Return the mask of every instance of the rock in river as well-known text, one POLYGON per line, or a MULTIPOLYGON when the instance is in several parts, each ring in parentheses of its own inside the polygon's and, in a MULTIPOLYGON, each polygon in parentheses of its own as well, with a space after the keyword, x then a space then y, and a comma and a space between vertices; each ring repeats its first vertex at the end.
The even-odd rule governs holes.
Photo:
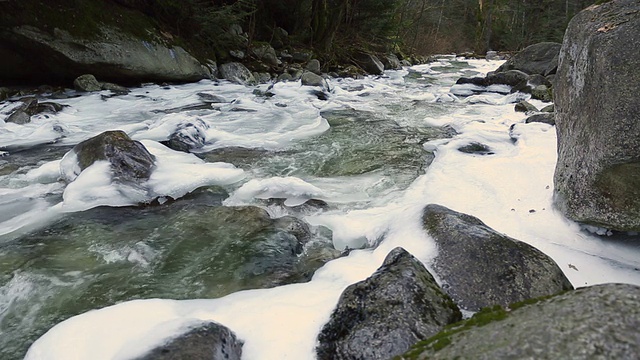
POLYGON ((571 284, 554 261, 542 252, 527 244, 501 234, 490 228, 476 217, 456 212, 440 205, 430 204, 424 209, 423 222, 426 231, 435 241, 438 248, 438 253, 433 264, 434 271, 442 281, 445 290, 461 308, 476 311, 486 306, 505 305, 535 297, 549 295, 573 288, 571 284))
POLYGON ((640 41, 640 3, 636 0, 616 0, 587 8, 573 18, 568 28, 560 55, 560 64, 556 78, 555 103, 558 144, 558 160, 554 179, 556 203, 563 213, 573 220, 609 229, 625 231, 640 231, 640 103, 637 98, 640 91, 640 41))
POLYGON ((403 353, 416 341, 427 338, 437 333, 446 325, 461 320, 461 313, 449 297, 439 287, 432 276, 420 262, 402 248, 396 248, 389 253, 382 265, 370 278, 350 286, 343 292, 330 320, 323 328, 318 338, 319 344, 317 350, 318 360, 362 359, 387 359, 403 353))
POLYGON ((427 341, 417 344, 412 350, 400 358, 405 359, 636 359, 640 350, 640 288, 634 285, 620 284, 604 284, 572 291, 544 300, 533 300, 503 308, 486 309, 465 322, 452 326, 427 341))

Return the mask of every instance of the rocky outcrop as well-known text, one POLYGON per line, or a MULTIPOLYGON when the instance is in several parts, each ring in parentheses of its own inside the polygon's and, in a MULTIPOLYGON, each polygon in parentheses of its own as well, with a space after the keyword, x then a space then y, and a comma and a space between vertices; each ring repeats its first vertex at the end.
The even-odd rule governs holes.
POLYGON ((213 360, 241 360, 243 342, 239 340, 231 330, 220 324, 214 322, 210 322, 193 327, 183 334, 175 338, 170 339, 164 344, 135 359, 136 360, 177 360, 184 359, 213 360))
POLYGON ((434 239, 438 249, 438 254, 433 263, 434 270, 442 282, 443 288, 461 308, 476 311, 484 307, 496 305, 505 305, 535 297, 550 295, 573 288, 555 262, 542 252, 527 244, 498 233, 473 216, 459 213, 442 206, 431 204, 425 208, 423 216, 423 225, 428 234, 434 239))
POLYGON ((62 158, 61 169, 66 172, 62 174, 66 181, 72 181, 84 170, 97 161, 108 161, 111 165, 113 179, 122 182, 131 182, 135 183, 149 178, 155 166, 155 157, 138 141, 132 140, 124 131, 107 131, 78 144, 62 158))
POLYGON ((22 25, 0 32, 0 49, 6 54, 0 62, 0 79, 30 83, 34 81, 46 82, 53 81, 70 83, 80 75, 89 73, 99 78, 111 81, 128 83, 147 81, 196 81, 210 76, 209 71, 181 47, 166 45, 161 42, 143 39, 126 33, 115 27, 103 26, 87 39, 57 28, 52 31, 47 31, 30 25, 22 25))
POLYGON ((564 214, 573 220, 614 230, 640 231, 640 103, 637 99, 640 88, 640 44, 638 40, 640 33, 640 2, 632 0, 615 0, 587 8, 573 18, 565 34, 556 81, 555 102, 558 142, 558 159, 555 175, 555 202, 564 214))
POLYGON ((634 285, 606 284, 576 290, 544 300, 514 304, 504 309, 499 307, 482 311, 469 320, 448 329, 428 340, 418 344, 409 352, 403 355, 400 359, 586 359, 635 359, 640 351, 640 288, 634 285))
POLYGON ((561 44, 549 42, 544 42, 531 45, 519 52, 496 70, 496 73, 512 70, 519 70, 529 75, 538 74, 545 76, 556 73, 558 65, 558 54, 560 50, 561 44))
POLYGON ((417 259, 400 247, 389 252, 383 264, 370 278, 350 286, 343 292, 330 320, 322 329, 318 338, 317 356, 319 360, 362 359, 387 359, 405 352, 416 341, 427 338, 437 333, 446 325, 461 320, 461 313, 448 296, 442 292, 432 276, 417 259))

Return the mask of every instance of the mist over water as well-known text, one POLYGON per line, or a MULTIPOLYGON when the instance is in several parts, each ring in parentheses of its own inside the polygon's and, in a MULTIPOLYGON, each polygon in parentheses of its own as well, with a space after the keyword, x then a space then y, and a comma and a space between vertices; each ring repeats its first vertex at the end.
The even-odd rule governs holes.
POLYGON ((344 287, 372 275, 390 250, 401 245, 428 266, 438 250, 420 226, 423 207, 434 202, 477 217, 498 231, 535 246, 553 258, 576 287, 609 282, 640 283, 640 246, 627 239, 598 238, 555 211, 552 201, 556 146, 555 128, 545 124, 524 124, 525 115, 513 111, 514 101, 529 96, 498 88, 489 94, 454 85, 456 78, 493 71, 501 62, 444 57, 436 62, 363 79, 331 79, 328 100, 319 100, 315 89, 292 82, 250 88, 222 81, 170 86, 150 85, 133 89, 129 95, 111 97, 108 91, 58 101, 67 106, 59 114, 36 117, 26 126, 0 122, 0 261, 0 359, 100 359, 127 359, 140 354, 198 321, 214 320, 226 325, 244 340, 244 359, 313 359, 316 334, 327 320, 344 287), (157 167, 149 181, 134 189, 113 183, 104 164, 94 164, 69 184, 59 179, 73 167, 62 160, 73 145, 103 131, 121 129, 146 146, 157 157, 157 167), (274 253, 292 242, 276 221, 290 215, 310 223, 310 240, 294 261, 274 253), (206 143, 192 155, 171 150, 160 143, 185 124, 196 124, 206 143), (458 149, 478 142, 491 150, 484 153, 464 153, 458 149), (252 204, 266 210, 266 215, 232 209, 252 204), (354 249, 346 256, 325 253, 328 246, 335 250, 354 249), (297 206, 310 199, 321 200, 326 206, 297 206), (205 93, 220 96, 225 102, 207 103, 205 93))

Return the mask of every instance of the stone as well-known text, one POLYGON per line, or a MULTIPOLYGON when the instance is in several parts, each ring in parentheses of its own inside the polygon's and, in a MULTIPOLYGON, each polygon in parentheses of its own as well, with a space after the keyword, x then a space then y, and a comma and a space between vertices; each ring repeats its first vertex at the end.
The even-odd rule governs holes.
POLYGON ((130 91, 125 87, 112 83, 107 82, 103 82, 99 84, 102 90, 108 90, 112 92, 117 95, 125 95, 129 93, 130 91))
POLYGON ((383 64, 385 69, 392 70, 397 70, 402 68, 400 61, 396 55, 392 53, 390 53, 381 57, 380 61, 381 60, 383 64))
POLYGON ((622 284, 604 284, 579 289, 545 299, 535 299, 501 308, 488 309, 416 346, 409 352, 403 355, 401 359, 606 359, 635 359, 640 351, 640 288, 634 285, 622 284))
POLYGON ((176 151, 189 152, 196 149, 202 148, 206 142, 206 131, 208 127, 206 123, 199 119, 196 119, 196 121, 180 124, 171 136, 168 141, 163 142, 164 145, 176 151))
POLYGON ((252 54, 261 61, 271 67, 276 67, 281 64, 281 63, 277 57, 276 53, 273 47, 268 44, 257 44, 259 45, 254 45, 251 49, 252 54))
POLYGON ((219 72, 221 77, 225 79, 234 83, 245 85, 252 85, 256 83, 256 80, 250 70, 246 68, 243 64, 236 62, 232 62, 230 63, 226 63, 219 66, 219 72))
POLYGON ((132 140, 127 134, 119 130, 114 131, 107 131, 78 144, 62 158, 62 163, 73 162, 78 166, 61 166, 61 168, 74 168, 73 173, 63 173, 63 178, 68 181, 73 181, 84 170, 90 166, 95 162, 105 160, 111 163, 112 176, 114 180, 122 182, 130 182, 137 183, 143 180, 147 180, 155 167, 155 157, 138 141, 132 140))
POLYGON ((292 55, 292 61, 298 63, 305 63, 307 62, 311 59, 313 55, 311 53, 305 52, 294 52, 292 55))
POLYGON ((278 82, 282 82, 293 81, 294 79, 292 75, 288 73, 283 73, 278 76, 276 81, 278 82))
POLYGON ((229 53, 230 56, 236 59, 241 60, 245 59, 246 56, 244 52, 240 50, 230 50, 229 53))
POLYGON ((528 81, 530 77, 525 73, 519 70, 510 70, 502 72, 496 72, 486 75, 486 86, 496 84, 502 84, 512 86, 512 87, 524 82, 528 81))
POLYGON ((490 228, 477 218, 466 214, 456 212, 440 205, 432 204, 425 207, 423 215, 423 225, 427 233, 433 238, 438 249, 438 253, 433 263, 433 269, 440 280, 444 289, 462 309, 477 311, 484 307, 496 305, 506 305, 535 297, 550 295, 573 288, 571 284, 557 265, 552 259, 532 246, 501 234, 490 228))
POLYGON ((356 55, 356 60, 359 66, 368 73, 375 75, 379 75, 383 74, 384 70, 384 65, 380 61, 377 56, 367 53, 361 53, 356 55))
POLYGON ((208 93, 202 92, 200 92, 196 94, 200 100, 206 103, 227 103, 230 102, 223 97, 219 95, 208 93))
POLYGON ((640 35, 640 2, 633 0, 616 0, 588 7, 572 19, 566 32, 555 82, 556 129, 558 137, 558 160, 554 177, 556 206, 569 218, 582 223, 619 231, 640 231, 640 103, 637 99, 640 88, 640 59, 637 55, 640 50, 638 39, 640 35))
POLYGON ((519 52, 496 70, 496 73, 512 70, 519 70, 529 75, 538 74, 545 76, 555 73, 558 65, 558 54, 560 50, 561 44, 550 42, 543 42, 531 45, 519 52))
POLYGON ((76 78, 73 83, 75 89, 79 91, 90 92, 98 91, 102 90, 102 86, 97 80, 95 76, 90 74, 85 74, 76 78))
POLYGON ((322 329, 318 337, 317 359, 324 360, 359 359, 365 360, 388 359, 406 352, 412 344, 436 334, 445 326, 461 319, 461 313, 452 301, 440 288, 433 277, 418 260, 402 248, 396 248, 388 254, 381 267, 369 278, 350 286, 343 292, 329 321, 322 329))
POLYGON ((553 94, 552 90, 548 87, 544 85, 539 85, 534 88, 531 91, 532 98, 546 102, 550 102, 553 101, 553 94))
POLYGON ((169 339, 163 344, 141 356, 134 360, 185 360, 189 359, 208 360, 241 360, 243 342, 237 338, 235 334, 228 328, 216 322, 210 322, 202 324, 193 325, 184 333, 176 337, 169 339))
POLYGON ((494 153, 489 147, 483 144, 476 142, 474 142, 467 145, 463 146, 457 149, 461 152, 469 154, 488 155, 493 155, 494 153))
POLYGON ((20 125, 22 125, 30 122, 31 120, 31 116, 26 113, 25 111, 21 110, 16 110, 5 119, 6 124, 7 123, 14 123, 20 125))
POLYGON ((307 64, 305 68, 305 69, 318 75, 321 75, 321 66, 319 60, 315 59, 311 59, 307 64))
POLYGON ((542 112, 546 112, 551 113, 555 112, 555 108, 554 104, 551 104, 544 107, 539 111, 542 112))
MULTIPOLYGON (((8 28, 0 36, 0 50, 4 55, 0 61, 0 79, 28 83, 72 82, 80 74, 92 74, 98 78, 113 82, 178 81, 187 82, 200 80, 209 76, 196 59, 179 46, 170 46, 136 37, 115 26, 103 24, 93 33, 84 37, 79 36, 57 27, 52 31, 53 25, 44 23, 41 28, 25 25, 8 28)), ((141 13, 135 13, 135 17, 146 17, 141 13)))
POLYGON ((535 123, 535 122, 548 124, 551 125, 556 125, 556 116, 554 113, 544 112, 545 113, 541 113, 535 114, 530 116, 525 119, 525 123, 535 123))
POLYGON ((517 112, 537 112, 538 110, 535 106, 526 101, 520 101, 515 105, 514 110, 517 112))
POLYGON ((498 52, 493 50, 488 50, 485 56, 485 59, 490 61, 495 60, 499 60, 498 52))
POLYGON ((302 84, 304 86, 316 86, 320 87, 325 90, 328 89, 328 85, 325 79, 320 76, 308 71, 304 72, 301 78, 302 84))

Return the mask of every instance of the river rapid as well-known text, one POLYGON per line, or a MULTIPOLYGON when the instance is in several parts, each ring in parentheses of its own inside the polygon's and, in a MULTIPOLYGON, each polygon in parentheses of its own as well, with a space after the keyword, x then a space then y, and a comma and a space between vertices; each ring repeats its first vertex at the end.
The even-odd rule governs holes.
MULTIPOLYGON (((563 217, 552 205, 556 144, 555 127, 540 123, 524 124, 525 114, 514 112, 514 102, 530 97, 499 86, 488 89, 454 85, 458 77, 480 75, 497 68, 502 62, 444 56, 437 61, 362 79, 329 79, 329 92, 292 82, 247 87, 223 81, 205 81, 182 85, 145 85, 119 97, 105 91, 56 100, 65 106, 60 113, 35 115, 25 126, 3 122, 13 103, 0 103, 0 359, 131 359, 201 321, 214 320, 230 328, 244 342, 243 359, 313 359, 316 335, 328 318, 344 288, 373 274, 391 249, 401 245, 428 267, 438 250, 421 228, 423 206, 434 202, 477 217, 496 230, 530 244, 552 257, 575 287, 612 282, 640 284, 640 246, 636 234, 602 238, 563 217), (263 282, 245 277, 241 284, 231 281, 245 263, 217 247, 216 241, 231 241, 251 225, 220 220, 221 207, 261 206, 273 220, 291 215, 308 222, 315 242, 327 244, 339 251, 354 248, 293 283, 266 288, 263 282), (76 144, 103 131, 119 129, 143 143, 156 158, 156 168, 142 190, 111 182, 108 166, 98 164, 73 177, 74 163, 66 154, 76 144), (187 125, 205 139, 205 146, 190 154, 170 150, 160 143, 187 125), (477 143, 487 146, 487 151, 467 153, 458 149, 477 143), (323 206, 300 208, 309 199, 323 200, 323 206)), ((546 104, 531 100, 539 109, 546 104)))

